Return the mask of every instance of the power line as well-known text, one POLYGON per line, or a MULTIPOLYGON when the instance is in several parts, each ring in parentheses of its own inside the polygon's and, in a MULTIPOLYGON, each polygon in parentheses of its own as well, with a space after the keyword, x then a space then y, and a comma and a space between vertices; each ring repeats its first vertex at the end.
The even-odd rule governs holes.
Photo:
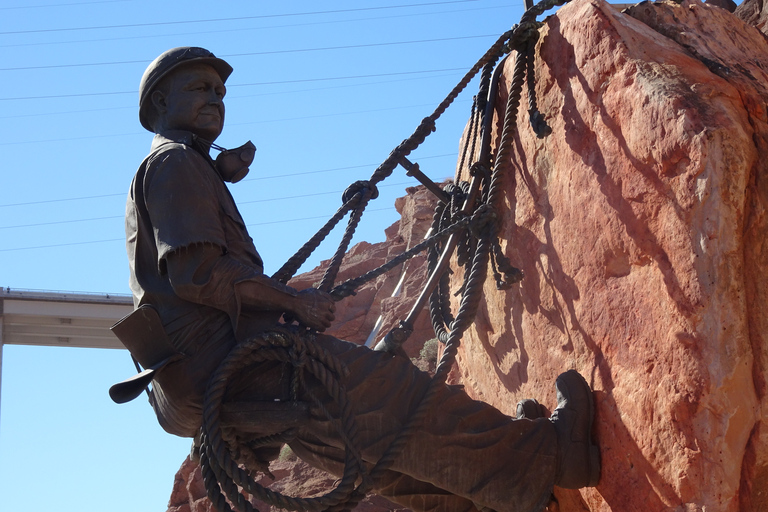
MULTIPOLYGON (((353 45, 346 45, 326 47, 285 50, 278 50, 221 55, 222 58, 281 54, 339 50, 404 45, 429 43, 484 38, 494 37, 499 34, 484 34, 486 35, 464 36, 418 40, 388 42, 382 43, 372 43, 353 45)), ((137 64, 142 63, 147 64, 147 59, 135 60, 107 62, 45 65, 39 66, 28 66, 5 68, 0 68, 0 71, 18 71, 83 67, 92 67, 114 65, 137 64)))
POLYGON ((143 132, 136 132, 116 134, 90 135, 66 138, 47 139, 9 142, 0 142, 0 146, 9 146, 21 144, 31 144, 61 142, 70 142, 82 140, 121 137, 143 135, 143 132))
POLYGON ((92 1, 56 4, 27 5, 23 6, 0 7, 0 10, 12 10, 31 9, 40 8, 63 7, 67 7, 83 5, 101 4, 114 3, 122 3, 129 0, 100 0, 98 1, 92 1))
POLYGON ((391 72, 387 73, 358 75, 335 77, 309 78, 305 79, 287 80, 238 84, 229 85, 228 88, 250 86, 275 85, 290 83, 329 81, 354 79, 367 78, 373 78, 389 76, 409 75, 431 73, 455 71, 462 71, 467 68, 449 68, 415 71, 391 72))
MULTIPOLYGON (((250 94, 240 94, 230 99, 236 101, 247 98, 288 94, 294 95, 298 93, 323 91, 325 90, 349 88, 359 88, 385 84, 390 84, 398 82, 421 80, 446 77, 447 76, 456 76, 455 72, 447 72, 443 73, 435 74, 425 76, 373 81, 368 81, 360 83, 345 84, 322 87, 306 88, 302 89, 282 88, 275 90, 250 94)), ((466 68, 461 68, 461 71, 466 71, 466 68)))
MULTIPOLYGON (((332 214, 323 215, 317 216, 300 218, 283 220, 271 221, 258 223, 248 224, 247 227, 252 227, 257 226, 295 222, 310 220, 322 219, 326 219, 330 218, 332 214)), ((366 213, 371 213, 385 211, 391 211, 397 209, 393 206, 389 207, 374 209, 366 209, 366 213)))
MULTIPOLYGON (((125 238, 115 238, 111 239, 77 242, 70 242, 59 244, 54 244, 39 246, 20 247, 16 248, 0 249, 0 252, 10 252, 28 250, 47 249, 83 245, 103 243, 114 242, 125 242, 125 238)), ((333 214, 330 214, 308 217, 280 220, 248 224, 247 227, 251 227, 275 224, 308 221, 306 220, 327 219, 333 214)), ((365 213, 370 213, 395 210, 394 206, 376 209, 367 209, 365 213)))
MULTIPOLYGON (((60 221, 55 221, 17 225, 4 226, 0 226, 0 230, 11 229, 37 227, 78 223, 105 220, 123 219, 125 215, 111 216, 76 219, 60 221)), ((270 202, 298 199, 328 195, 342 194, 343 190, 335 190, 333 191, 321 192, 282 197, 268 198, 246 201, 237 201, 238 205, 252 204, 270 202)), ((407 182, 403 182, 379 185, 378 188, 383 188, 400 186, 412 184, 414 182, 411 181, 407 182)))
POLYGON ((125 242, 125 238, 114 238, 116 239, 97 240, 93 241, 75 242, 71 242, 60 244, 54 244, 39 246, 32 246, 15 248, 1 249, 0 248, 0 252, 10 252, 27 250, 46 249, 62 247, 83 245, 92 244, 112 242, 125 242))
POLYGON ((382 43, 371 43, 355 45, 346 45, 327 47, 298 49, 288 50, 276 50, 261 52, 250 52, 235 54, 229 54, 224 56, 229 57, 238 57, 279 54, 309 52, 364 48, 427 43, 451 41, 482 38, 497 37, 499 34, 484 34, 486 35, 462 36, 417 40, 388 42, 382 43))
MULTIPOLYGON (((348 115, 356 115, 390 111, 434 106, 434 103, 421 104, 356 111, 343 112, 286 118, 270 119, 237 123, 227 123, 228 127, 239 126, 244 126, 280 122, 286 122, 302 120, 327 118, 348 115)), ((87 135, 75 137, 36 140, 18 141, 8 141, 0 142, 0 146, 7 146, 25 144, 36 144, 60 142, 71 142, 80 140, 122 137, 142 135, 146 133, 137 131, 128 133, 93 135, 87 135)), ((456 100, 453 104, 459 104, 470 100, 456 100)))
MULTIPOLYGON (((277 179, 304 175, 315 174, 348 170, 360 168, 369 168, 377 166, 380 163, 369 163, 360 165, 330 168, 318 170, 267 176, 261 176, 242 180, 242 183, 253 181, 271 179, 277 179)), ((119 196, 126 197, 126 192, 116 193, 88 196, 84 196, 68 198, 63 198, 35 201, 19 203, 0 204, 0 208, 35 205, 52 203, 96 199, 119 196)), ((448 156, 457 157, 456 153, 448 153, 443 154, 420 157, 419 160, 424 160, 448 157, 448 156)))
POLYGON ((84 27, 77 27, 42 29, 0 32, 0 35, 9 35, 37 33, 63 32, 93 30, 128 28, 190 24, 233 21, 287 17, 292 17, 367 11, 405 8, 474 2, 479 0, 452 0, 427 3, 407 4, 392 6, 362 7, 358 8, 303 12, 297 13, 286 13, 251 16, 243 16, 223 18, 216 18, 197 20, 174 21, 111 25, 84 27))
POLYGON ((21 225, 0 226, 0 230, 8 229, 25 228, 47 226, 53 225, 68 224, 83 222, 87 222, 103 220, 112 220, 120 218, 124 218, 124 216, 111 216, 90 218, 69 220, 63 221, 56 221, 37 223, 33 223, 21 225))
POLYGON ((0 205, 0 208, 7 207, 12 207, 34 205, 62 202, 83 200, 96 199, 118 196, 124 196, 127 194, 125 192, 117 194, 107 194, 88 196, 84 196, 72 198, 64 198, 44 200, 27 202, 19 203, 11 203, 0 205))
MULTIPOLYGON (((334 89, 368 86, 393 83, 398 82, 438 78, 451 75, 451 73, 442 73, 428 76, 366 82, 361 84, 349 84, 310 88, 298 89, 288 89, 282 88, 276 91, 263 92, 252 94, 240 94, 230 99, 236 101, 246 98, 290 94, 294 95, 298 93, 313 92, 334 89)), ((75 114, 98 112, 119 110, 136 109, 135 104, 130 106, 110 107, 91 109, 82 109, 65 111, 45 112, 18 114, 4 116, 0 116, 0 119, 9 119, 60 115, 75 114)), ((286 81, 283 83, 292 83, 292 81, 286 81)), ((466 68, 459 68, 463 70, 466 68)))
MULTIPOLYGON (((445 68, 440 69, 383 73, 375 74, 309 78, 277 81, 245 83, 243 84, 228 84, 226 88, 230 88, 253 86, 278 85, 295 83, 345 80, 394 76, 461 71, 467 68, 445 68)), ((138 95, 138 90, 126 91, 98 92, 51 95, 0 98, 0 101, 29 100, 82 97, 109 95, 138 95)))
POLYGON ((132 105, 131 106, 113 107, 109 107, 93 109, 72 110, 68 111, 48 112, 36 113, 18 114, 6 116, 0 116, 0 119, 9 119, 29 117, 51 116, 56 115, 78 114, 85 113, 132 109, 136 110, 138 106, 132 105))
MULTIPOLYGON (((367 21, 374 21, 407 17, 412 18, 416 16, 433 16, 441 14, 450 14, 481 11, 486 10, 509 9, 510 5, 524 5, 523 2, 514 2, 507 5, 503 5, 439 11, 433 11, 421 13, 412 13, 383 16, 366 17, 287 24, 240 28, 227 28, 227 33, 260 30, 270 30, 299 27, 321 25, 347 23, 357 23, 367 21)), ((88 43, 95 43, 155 38, 176 38, 184 36, 199 36, 203 34, 216 34, 222 31, 218 29, 216 30, 158 34, 99 38, 71 40, 43 41, 28 43, 1 44, 0 48, 12 48, 34 46, 43 46, 88 43)))
POLYGON ((13 97, 6 97, 0 98, 0 101, 36 100, 43 99, 52 99, 82 97, 118 95, 126 95, 128 94, 137 95, 138 91, 115 91, 113 92, 97 92, 83 93, 67 94, 51 95, 35 96, 13 97))
MULTIPOLYGON (((431 103, 394 107, 389 107, 376 109, 372 109, 360 111, 340 112, 329 114, 322 114, 305 116, 301 116, 290 118, 272 119, 235 123, 229 123, 228 126, 245 126, 249 125, 270 123, 277 122, 283 122, 334 117, 349 115, 369 114, 372 113, 408 109, 427 107, 434 107, 435 103, 431 103)), ((456 100, 452 104, 461 104, 472 100, 456 100)))

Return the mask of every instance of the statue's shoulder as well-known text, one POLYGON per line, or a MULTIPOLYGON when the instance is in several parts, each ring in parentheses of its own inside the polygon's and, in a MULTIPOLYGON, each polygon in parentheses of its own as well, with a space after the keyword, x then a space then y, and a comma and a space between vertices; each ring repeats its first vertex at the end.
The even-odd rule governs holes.
POLYGON ((150 153, 143 163, 137 175, 145 194, 148 194, 150 189, 176 189, 190 185, 207 189, 216 187, 217 175, 211 161, 193 146, 190 140, 186 140, 182 137, 168 137, 158 134, 153 141, 150 153))
POLYGON ((174 130, 167 133, 159 133, 155 135, 147 161, 148 166, 161 162, 172 163, 176 161, 180 163, 188 165, 204 165, 209 164, 208 159, 195 148, 194 136, 189 132, 178 130, 174 130))
POLYGON ((152 151, 147 158, 145 166, 148 177, 158 174, 172 175, 183 174, 188 176, 191 174, 198 174, 202 176, 206 176, 215 172, 210 162, 198 151, 193 147, 183 142, 175 141, 169 141, 152 148, 152 151))
POLYGON ((182 141, 167 140, 157 145, 153 145, 152 149, 148 157, 148 164, 150 165, 155 162, 160 161, 164 161, 168 159, 173 159, 183 161, 198 161, 205 162, 204 157, 190 145, 182 141))

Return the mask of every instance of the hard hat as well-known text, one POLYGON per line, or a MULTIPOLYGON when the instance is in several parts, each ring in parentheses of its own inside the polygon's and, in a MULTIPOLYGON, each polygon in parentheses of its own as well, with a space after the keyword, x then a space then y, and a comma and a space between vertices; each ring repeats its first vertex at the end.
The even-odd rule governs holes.
POLYGON ((214 54, 207 50, 199 47, 177 47, 164 52, 149 65, 142 76, 139 89, 139 118, 142 126, 148 130, 153 131, 150 121, 151 107, 150 94, 162 78, 181 65, 202 63, 212 66, 217 72, 224 83, 234 69, 222 59, 216 58, 214 54))

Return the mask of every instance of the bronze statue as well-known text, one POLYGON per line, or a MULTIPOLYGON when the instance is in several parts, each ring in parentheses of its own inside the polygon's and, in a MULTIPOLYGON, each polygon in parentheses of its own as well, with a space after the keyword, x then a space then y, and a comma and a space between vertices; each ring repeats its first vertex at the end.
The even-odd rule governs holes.
MULTIPOLYGON (((305 326, 323 332, 334 320, 334 300, 317 289, 297 290, 264 276, 262 262, 225 182, 241 179, 254 156, 251 144, 212 159, 208 153, 223 127, 225 83, 233 68, 203 48, 185 47, 168 50, 148 66, 140 85, 140 123, 155 134, 149 156, 143 161, 131 185, 126 212, 127 249, 136 311, 114 329, 145 370, 140 387, 154 379, 150 400, 162 427, 171 434, 193 438, 201 428, 202 400, 209 377, 234 346, 253 335, 275 328, 285 313, 305 326)), ((525 511, 542 509, 549 501, 553 485, 574 488, 597 485, 600 469, 597 447, 589 440, 594 411, 590 388, 579 374, 571 370, 557 378, 558 406, 550 418, 544 418, 535 400, 519 405, 519 419, 510 418, 487 404, 470 399, 462 390, 447 386, 440 387, 439 408, 427 418, 384 477, 375 484, 375 492, 416 511, 525 511)), ((341 361, 349 371, 343 382, 360 430, 359 441, 363 459, 373 464, 402 426, 431 378, 405 359, 317 333, 315 341, 341 361)), ((305 378, 299 395, 321 397, 318 403, 312 402, 307 421, 298 426, 290 447, 303 460, 338 475, 344 457, 344 443, 321 409, 335 410, 321 385, 312 378, 305 378)), ((271 361, 252 364, 227 386, 226 401, 288 400, 289 388, 285 363, 271 361)), ((257 451, 264 464, 276 456, 281 443, 257 451)))

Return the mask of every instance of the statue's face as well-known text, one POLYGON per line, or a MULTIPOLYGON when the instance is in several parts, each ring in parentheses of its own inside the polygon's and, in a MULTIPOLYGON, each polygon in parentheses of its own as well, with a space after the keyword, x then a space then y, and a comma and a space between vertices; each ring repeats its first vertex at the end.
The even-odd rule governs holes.
POLYGON ((223 101, 226 89, 218 73, 210 66, 201 64, 182 67, 171 74, 165 87, 160 87, 152 93, 152 100, 157 112, 162 128, 187 130, 210 142, 214 141, 221 133, 224 124, 225 110, 223 101))

